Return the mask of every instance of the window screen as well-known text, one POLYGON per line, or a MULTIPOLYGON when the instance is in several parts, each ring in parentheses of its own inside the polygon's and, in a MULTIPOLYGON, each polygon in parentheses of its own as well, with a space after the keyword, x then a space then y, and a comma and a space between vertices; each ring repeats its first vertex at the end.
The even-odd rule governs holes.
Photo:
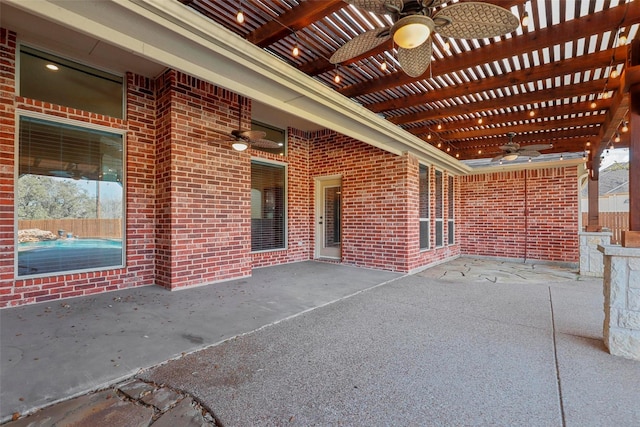
POLYGON ((253 161, 251 167, 251 211, 252 251, 261 251, 285 248, 285 184, 286 170, 285 166, 269 164, 253 161))
POLYGON ((102 269, 124 264, 123 238, 124 220, 123 157, 124 147, 122 135, 22 116, 19 121, 19 146, 18 150, 19 176, 16 182, 16 201, 18 230, 17 241, 17 276, 37 275, 80 270, 102 269))

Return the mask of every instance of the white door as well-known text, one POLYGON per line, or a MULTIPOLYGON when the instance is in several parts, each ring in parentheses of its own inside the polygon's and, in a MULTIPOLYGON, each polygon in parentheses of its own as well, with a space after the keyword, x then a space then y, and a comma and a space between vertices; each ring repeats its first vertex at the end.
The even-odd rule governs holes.
POLYGON ((316 184, 316 257, 337 259, 341 259, 341 239, 342 235, 341 218, 342 211, 341 206, 341 178, 334 178, 330 179, 317 179, 316 184))

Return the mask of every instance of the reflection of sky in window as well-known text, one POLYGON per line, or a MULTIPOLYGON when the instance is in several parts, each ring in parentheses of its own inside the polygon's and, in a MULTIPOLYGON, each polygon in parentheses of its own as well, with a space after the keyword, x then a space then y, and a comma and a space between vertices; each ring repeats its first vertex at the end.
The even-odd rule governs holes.
POLYGON ((99 190, 100 198, 121 200, 123 196, 122 185, 116 182, 102 181, 78 180, 74 180, 66 178, 56 178, 59 179, 74 182, 80 189, 86 190, 89 195, 95 198, 99 190))

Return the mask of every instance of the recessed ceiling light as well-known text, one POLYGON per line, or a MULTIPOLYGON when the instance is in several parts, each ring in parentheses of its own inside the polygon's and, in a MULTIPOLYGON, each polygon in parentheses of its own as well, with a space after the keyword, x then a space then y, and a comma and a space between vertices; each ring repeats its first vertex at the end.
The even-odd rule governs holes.
POLYGON ((56 65, 52 63, 50 63, 46 65, 46 68, 53 71, 58 71, 59 69, 60 68, 56 65))

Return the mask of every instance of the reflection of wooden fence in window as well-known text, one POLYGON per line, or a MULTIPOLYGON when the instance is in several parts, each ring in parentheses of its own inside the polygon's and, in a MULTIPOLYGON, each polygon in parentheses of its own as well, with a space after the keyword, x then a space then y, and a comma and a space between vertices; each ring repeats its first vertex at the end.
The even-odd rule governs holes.
MULTIPOLYGON (((612 233, 611 244, 620 244, 622 231, 629 230, 629 212, 599 212, 599 226, 606 228, 612 233)), ((582 223, 584 227, 588 222, 588 213, 584 212, 582 214, 582 223)))
POLYGON ((19 220, 19 230, 32 229, 37 229, 49 231, 58 236, 60 231, 63 231, 65 238, 69 232, 75 237, 84 238, 122 239, 122 219, 47 219, 45 220, 19 220))

